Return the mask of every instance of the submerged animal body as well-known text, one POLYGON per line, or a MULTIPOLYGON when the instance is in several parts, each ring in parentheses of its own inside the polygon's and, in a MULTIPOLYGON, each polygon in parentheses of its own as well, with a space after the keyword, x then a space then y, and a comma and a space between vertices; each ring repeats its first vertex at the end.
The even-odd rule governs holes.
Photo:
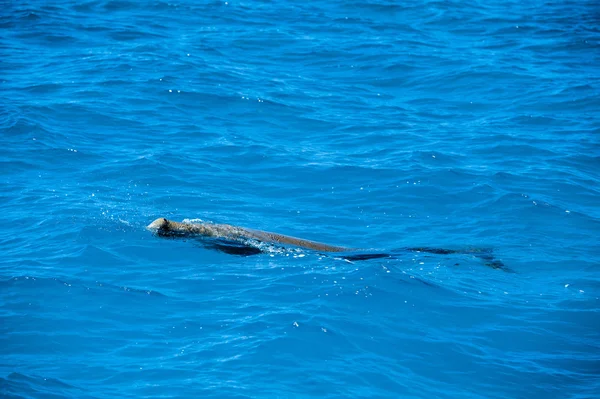
POLYGON ((347 253, 340 256, 348 260, 363 260, 379 258, 392 258, 403 252, 420 252, 440 255, 461 254, 466 254, 474 256, 484 261, 487 266, 498 269, 505 269, 502 262, 494 258, 489 249, 472 248, 463 250, 457 250, 428 247, 407 247, 394 250, 389 253, 370 252, 358 249, 331 245, 281 234, 224 224, 200 223, 187 223, 171 221, 164 218, 158 218, 146 227, 160 236, 197 236, 208 237, 238 243, 242 247, 215 243, 214 247, 228 253, 244 255, 260 253, 260 249, 248 245, 248 240, 254 240, 266 243, 288 245, 328 253, 347 253))

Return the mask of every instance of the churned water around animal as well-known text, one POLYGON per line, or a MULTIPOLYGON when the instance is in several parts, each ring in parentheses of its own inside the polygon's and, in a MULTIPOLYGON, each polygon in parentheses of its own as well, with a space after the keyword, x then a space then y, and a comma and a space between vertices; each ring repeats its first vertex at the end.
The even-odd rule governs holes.
POLYGON ((329 1, 325 2, 154 1, 99 1, 5 2, 0 12, 0 179, 0 254, 0 396, 16 398, 265 397, 593 398, 600 392, 600 248, 597 242, 600 230, 599 8, 596 2, 329 1), (229 223, 333 244, 380 251, 419 246, 443 248, 491 248, 509 271, 489 267, 472 255, 399 252, 395 258, 352 261, 314 252, 265 246, 263 253, 245 257, 214 250, 200 240, 157 238, 144 228, 157 217, 229 223))

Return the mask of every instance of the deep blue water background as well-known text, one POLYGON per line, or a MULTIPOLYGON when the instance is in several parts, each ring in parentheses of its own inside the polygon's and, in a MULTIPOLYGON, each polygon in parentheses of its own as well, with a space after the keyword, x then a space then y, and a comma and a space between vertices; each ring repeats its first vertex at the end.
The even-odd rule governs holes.
POLYGON ((434 1, 398 3, 387 1, 269 2, 101 1, 0 2, 0 135, 2 141, 0 199, 0 396, 46 398, 237 397, 592 398, 600 393, 600 116, 600 9, 596 2, 434 1), (159 215, 176 220, 199 219, 263 229, 341 245, 387 250, 416 244, 456 249, 467 246, 490 247, 514 273, 489 268, 470 256, 408 253, 397 258, 352 263, 310 252, 274 251, 245 258, 214 251, 193 240, 163 240, 143 228, 159 215))

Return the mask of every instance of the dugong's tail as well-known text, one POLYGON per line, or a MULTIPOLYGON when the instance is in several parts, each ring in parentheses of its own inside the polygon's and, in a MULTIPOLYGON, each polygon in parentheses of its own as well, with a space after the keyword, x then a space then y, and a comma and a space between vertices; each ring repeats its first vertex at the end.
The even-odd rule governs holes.
POLYGON ((341 258, 351 261, 357 261, 375 259, 388 258, 392 259, 401 257, 408 252, 427 253, 439 255, 450 255, 454 254, 459 255, 470 255, 482 260, 486 266, 496 269, 501 269, 505 271, 510 271, 505 266, 503 262, 495 258, 491 249, 487 248, 450 249, 427 247, 405 247, 386 252, 359 252, 340 255, 341 258))
POLYGON ((507 270, 503 262, 499 260, 494 257, 492 249, 488 248, 470 248, 459 250, 454 250, 437 248, 427 247, 410 247, 404 249, 413 252, 423 252, 428 253, 445 255, 456 254, 462 254, 471 255, 484 261, 486 266, 491 267, 495 269, 500 269, 507 270))

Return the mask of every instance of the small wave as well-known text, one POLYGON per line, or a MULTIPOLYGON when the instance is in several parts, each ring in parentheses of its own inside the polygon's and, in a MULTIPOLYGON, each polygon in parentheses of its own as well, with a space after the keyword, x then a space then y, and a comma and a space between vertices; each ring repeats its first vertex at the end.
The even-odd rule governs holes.
POLYGON ((79 280, 65 279, 57 277, 38 277, 25 275, 23 276, 17 276, 4 280, 0 280, 0 287, 8 288, 18 286, 25 286, 34 289, 40 289, 51 288, 59 286, 78 288, 86 290, 95 289, 107 289, 117 293, 124 292, 135 294, 142 294, 150 296, 164 297, 168 296, 157 291, 149 289, 143 289, 127 286, 123 286, 97 281, 92 284, 83 280, 79 280))
POLYGON ((44 377, 33 374, 25 374, 17 372, 12 372, 4 378, 0 376, 0 386, 2 386, 2 393, 12 398, 28 397, 81 397, 92 398, 84 389, 68 384, 58 378, 44 377))

